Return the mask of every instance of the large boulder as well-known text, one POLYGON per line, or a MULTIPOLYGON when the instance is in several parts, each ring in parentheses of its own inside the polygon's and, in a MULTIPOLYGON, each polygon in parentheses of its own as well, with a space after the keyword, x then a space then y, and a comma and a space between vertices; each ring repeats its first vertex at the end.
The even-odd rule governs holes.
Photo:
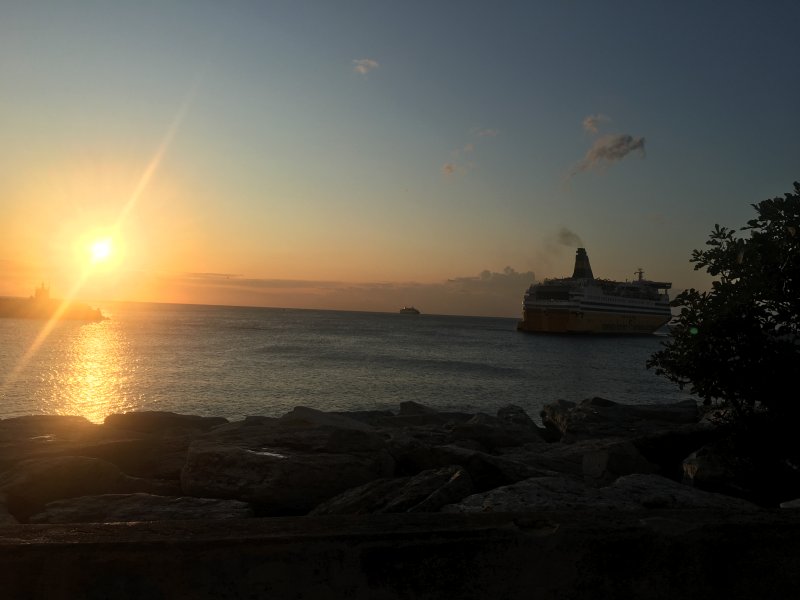
POLYGON ((83 417, 51 415, 34 415, 4 419, 0 419, 0 472, 23 460, 69 454, 74 446, 89 443, 102 435, 101 427, 90 422, 83 417))
POLYGON ((321 451, 303 451, 291 448, 270 447, 246 448, 205 441, 195 441, 190 448, 181 477, 182 491, 190 496, 240 499, 257 505, 261 514, 276 515, 287 514, 304 514, 322 502, 346 490, 379 478, 393 475, 394 463, 386 449, 355 453, 333 453, 321 451))
POLYGON ((65 456, 22 461, 0 475, 0 493, 6 494, 8 510, 18 519, 24 521, 32 514, 40 512, 47 503, 59 499, 98 494, 140 492, 172 494, 177 491, 174 483, 130 477, 113 464, 99 459, 79 456, 65 456))
POLYGON ((517 459, 518 455, 508 456, 500 456, 452 444, 430 445, 406 434, 395 434, 388 439, 387 446, 396 464, 396 474, 408 476, 428 470, 437 469, 453 465, 462 466, 469 474, 477 491, 482 491, 531 477, 548 474, 546 469, 517 459))
POLYGON ((489 452, 502 447, 513 447, 531 443, 546 443, 533 422, 526 422, 518 419, 521 414, 509 412, 505 413, 508 418, 498 417, 493 417, 484 413, 479 413, 464 423, 457 424, 451 429, 454 441, 470 440, 478 443, 489 452))
POLYGON ((736 464, 736 459, 728 449, 719 444, 707 444, 690 453, 683 462, 683 478, 686 483, 708 491, 715 491, 725 493, 741 493, 745 491, 740 487, 740 474, 736 464))
POLYGON ((226 424, 196 438, 197 441, 209 442, 255 450, 266 448, 292 449, 298 452, 345 453, 367 453, 381 450, 386 447, 385 437, 375 428, 354 419, 332 413, 327 413, 304 407, 298 407, 280 418, 256 417, 248 417, 242 421, 226 424))
POLYGON ((70 454, 101 459, 113 463, 128 475, 147 478, 178 480, 185 461, 188 448, 191 439, 183 436, 173 437, 157 437, 146 434, 134 434, 130 437, 103 440, 90 444, 78 444, 69 449, 70 454))
POLYGON ((412 477, 377 480, 347 491, 317 506, 310 514, 314 515, 333 514, 357 514, 419 512, 437 512, 442 506, 457 502, 474 492, 470 476, 462 467, 450 466, 439 469, 424 471, 412 477))
POLYGON ((202 498, 164 496, 142 493, 134 494, 111 494, 81 497, 55 501, 47 504, 44 510, 30 517, 30 523, 97 523, 205 519, 203 520, 246 518, 253 516, 253 511, 249 504, 240 501, 202 498))
POLYGON ((758 506, 746 500, 726 495, 706 492, 661 476, 650 474, 638 474, 621 477, 608 487, 600 490, 608 497, 617 497, 632 501, 644 508, 651 509, 669 509, 678 508, 711 509, 746 511, 753 511, 758 510, 758 506))
POLYGON ((559 433, 562 441, 567 443, 582 439, 602 437, 617 437, 636 438, 689 424, 698 423, 700 416, 696 401, 688 400, 670 404, 654 404, 632 405, 621 404, 598 397, 585 400, 578 404, 561 400, 555 403, 545 405, 540 415, 543 423, 548 430, 559 433))
POLYGON ((545 468, 541 468, 519 461, 478 451, 463 448, 453 445, 445 445, 432 448, 430 454, 432 462, 437 466, 456 465, 463 467, 469 473, 476 490, 481 491, 516 482, 532 477, 547 475, 551 472, 545 468))
POLYGON ((779 450, 781 441, 777 435, 774 440, 763 435, 746 437, 722 438, 703 446, 690 454, 683 462, 683 481, 700 489, 739 496, 768 507, 777 507, 783 502, 791 500, 800 494, 800 471, 797 466, 797 460, 785 457, 779 450))
POLYGON ((372 431, 373 427, 360 421, 338 413, 326 412, 311 408, 302 406, 297 406, 287 413, 281 416, 278 420, 279 424, 290 425, 301 428, 317 427, 328 427, 347 430, 372 431))
POLYGON ((619 476, 637 473, 652 473, 659 472, 659 467, 646 459, 632 442, 621 438, 601 438, 599 439, 587 439, 568 444, 556 443, 505 452, 503 457, 527 464, 541 470, 548 470, 582 478, 586 483, 596 486, 608 484, 619 476))
POLYGON ((410 428, 422 431, 429 429, 447 430, 455 424, 470 420, 474 415, 460 412, 440 411, 413 401, 405 401, 400 403, 398 413, 390 416, 378 416, 370 421, 371 424, 378 427, 391 429, 410 428))
POLYGON ((383 436, 368 424, 339 414, 327 413, 305 407, 298 407, 279 418, 251 418, 219 427, 196 439, 190 446, 181 476, 182 488, 185 494, 204 497, 241 499, 255 504, 261 514, 304 514, 322 502, 347 490, 377 479, 394 476, 394 463, 383 436))
POLYGON ((106 421, 117 424, 121 427, 94 424, 81 417, 57 416, 34 416, 0 420, 0 472, 23 460, 69 456, 81 456, 101 459, 113 463, 128 475, 149 478, 177 479, 185 459, 186 451, 192 436, 204 431, 201 427, 183 428, 173 425, 169 427, 147 426, 138 420, 147 421, 157 415, 173 415, 178 421, 195 422, 207 422, 205 418, 169 413, 131 413, 124 415, 111 415, 106 421), (121 425, 130 421, 130 427, 121 425))
POLYGON ((31 415, 4 419, 0 419, 0 443, 35 438, 52 440, 57 439, 74 439, 83 435, 87 432, 96 429, 97 425, 93 424, 84 417, 55 415, 31 415))
POLYGON ((441 512, 459 512, 463 513, 486 512, 527 512, 545 510, 584 509, 602 509, 606 508, 633 509, 639 506, 633 502, 615 500, 611 503, 601 497, 598 491, 587 486, 578 479, 564 476, 551 476, 530 478, 513 484, 470 496, 457 503, 443 507, 441 512))
POLYGON ((574 478, 562 477, 533 478, 465 498, 461 502, 443 507, 442 512, 527 512, 540 510, 590 509, 636 510, 651 509, 701 508, 727 510, 758 510, 757 506, 742 499, 701 491, 658 475, 650 474, 637 474, 621 477, 608 487, 594 488, 574 478))
POLYGON ((619 440, 635 446, 635 452, 628 446, 613 447, 614 456, 603 457, 595 452, 587 455, 577 446, 574 451, 559 449, 551 451, 556 456, 583 453, 587 459, 586 470, 595 472, 594 478, 601 482, 608 482, 615 476, 636 473, 658 472, 675 479, 682 477, 682 460, 692 451, 717 437, 717 428, 707 420, 702 420, 697 403, 691 400, 668 404, 625 405, 594 396, 578 404, 562 400, 545 406, 541 413, 542 420, 551 436, 560 440, 562 444, 552 444, 555 448, 566 445, 592 445, 596 439, 598 445, 609 445, 605 440, 619 440))
POLYGON ((107 427, 143 433, 177 435, 205 431, 229 422, 224 418, 181 414, 164 411, 138 411, 127 413, 113 414, 106 417, 104 423, 107 427))
POLYGON ((714 424, 706 420, 702 420, 695 424, 685 424, 674 428, 668 427, 660 431, 656 431, 633 439, 632 442, 644 458, 658 467, 661 474, 672 479, 681 479, 683 475, 683 459, 691 453, 706 444, 715 441, 719 436, 719 430, 714 424))

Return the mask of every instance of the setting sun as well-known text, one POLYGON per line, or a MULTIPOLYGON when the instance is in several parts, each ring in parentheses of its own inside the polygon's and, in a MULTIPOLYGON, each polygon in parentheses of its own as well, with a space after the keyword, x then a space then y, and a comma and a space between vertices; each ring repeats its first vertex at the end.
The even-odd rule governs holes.
POLYGON ((91 246, 90 250, 91 258, 93 263, 98 263, 107 261, 111 257, 113 250, 113 246, 112 241, 109 237, 105 239, 97 240, 91 246))
MULTIPOLYGON (((93 276, 106 276, 112 273, 117 273, 122 265, 124 257, 127 255, 126 248, 120 236, 108 231, 95 231, 83 236, 79 246, 82 250, 80 254, 80 261, 84 268, 88 268, 93 276)), ((85 283, 89 283, 88 279, 85 283)))

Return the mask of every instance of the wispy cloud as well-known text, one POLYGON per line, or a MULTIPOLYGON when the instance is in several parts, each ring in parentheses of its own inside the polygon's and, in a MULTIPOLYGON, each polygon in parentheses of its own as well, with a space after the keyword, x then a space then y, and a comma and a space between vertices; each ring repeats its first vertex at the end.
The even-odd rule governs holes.
POLYGON ((479 129, 473 130, 474 134, 479 137, 494 137, 500 134, 497 129, 486 128, 488 129, 479 129))
POLYGON ((628 134, 608 134, 597 139, 584 157, 574 169, 573 174, 597 168, 604 168, 623 159, 631 153, 638 152, 641 156, 645 156, 645 139, 641 137, 634 137, 628 134))
POLYGON ((518 272, 509 266, 499 272, 486 270, 474 276, 457 277, 434 283, 402 282, 365 282, 359 283, 330 281, 267 279, 255 279, 217 273, 187 273, 162 283, 176 301, 209 304, 267 306, 294 308, 313 308, 396 312, 403 305, 414 305, 426 313, 506 316, 511 317, 518 315, 521 295, 534 279, 533 272, 518 272))
POLYGON ((499 131, 495 129, 481 128, 476 127, 469 131, 470 140, 460 148, 452 152, 450 160, 441 167, 441 171, 444 176, 451 176, 461 172, 465 173, 475 168, 476 164, 473 158, 478 149, 484 142, 485 138, 495 137, 499 135, 499 131))
POLYGON ((455 291, 464 292, 477 292, 494 294, 507 292, 512 296, 527 287, 534 280, 534 274, 530 272, 520 273, 508 265, 502 272, 493 272, 486 269, 476 276, 458 277, 448 280, 447 285, 455 291))
POLYGON ((602 114, 595 115, 590 115, 584 118, 583 122, 583 126, 584 130, 590 133, 595 134, 599 133, 599 128, 602 123, 609 122, 610 118, 602 114))
POLYGON ((355 59, 352 61, 353 65, 353 70, 361 75, 365 75, 371 71, 378 68, 380 66, 378 62, 372 59, 363 58, 365 59, 355 59))
MULTIPOLYGON (((617 133, 598 136, 583 158, 571 171, 566 178, 568 179, 579 173, 597 168, 603 169, 616 162, 620 161, 632 153, 637 152, 644 158, 645 152, 645 138, 632 136, 628 134, 617 133)), ((582 125, 584 130, 593 135, 598 135, 601 125, 611 121, 610 117, 602 114, 594 114, 583 118, 582 125)))

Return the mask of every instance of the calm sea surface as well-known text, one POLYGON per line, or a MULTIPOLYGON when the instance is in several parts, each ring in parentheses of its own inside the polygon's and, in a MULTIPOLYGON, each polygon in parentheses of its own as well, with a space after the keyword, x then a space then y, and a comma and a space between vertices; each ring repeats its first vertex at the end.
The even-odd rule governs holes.
POLYGON ((690 396, 645 368, 645 360, 660 347, 663 337, 570 337, 526 335, 515 331, 515 319, 253 308, 144 304, 112 304, 101 307, 111 319, 98 323, 63 322, 43 338, 41 321, 0 319, 0 418, 34 414, 73 414, 101 423, 107 414, 137 410, 162 410, 239 419, 247 415, 277 416, 300 404, 324 410, 397 409, 401 401, 412 400, 440 409, 493 413, 508 402, 524 407, 535 421, 543 404, 560 399, 577 401, 596 395, 626 403, 674 402, 690 396))

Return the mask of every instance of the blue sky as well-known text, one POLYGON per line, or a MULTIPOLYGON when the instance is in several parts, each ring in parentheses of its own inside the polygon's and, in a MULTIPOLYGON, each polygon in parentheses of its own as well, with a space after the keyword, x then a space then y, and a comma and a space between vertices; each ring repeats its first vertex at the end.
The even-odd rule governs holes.
POLYGON ((387 310, 416 303, 429 312, 515 316, 530 279, 570 274, 577 239, 587 248, 596 275, 623 280, 641 266, 654 279, 673 281, 675 289, 709 284, 688 262, 692 249, 701 247, 715 223, 738 227, 753 215, 750 204, 789 191, 800 166, 799 4, 736 2, 184 2, 8 2, 0 22, 0 74, 5 85, 0 100, 6 144, 0 149, 0 214, 5 232, 0 243, 1 294, 27 294, 41 278, 64 290, 78 267, 72 240, 101 227, 113 229, 125 256, 110 270, 91 275, 81 295, 96 298, 387 310))

